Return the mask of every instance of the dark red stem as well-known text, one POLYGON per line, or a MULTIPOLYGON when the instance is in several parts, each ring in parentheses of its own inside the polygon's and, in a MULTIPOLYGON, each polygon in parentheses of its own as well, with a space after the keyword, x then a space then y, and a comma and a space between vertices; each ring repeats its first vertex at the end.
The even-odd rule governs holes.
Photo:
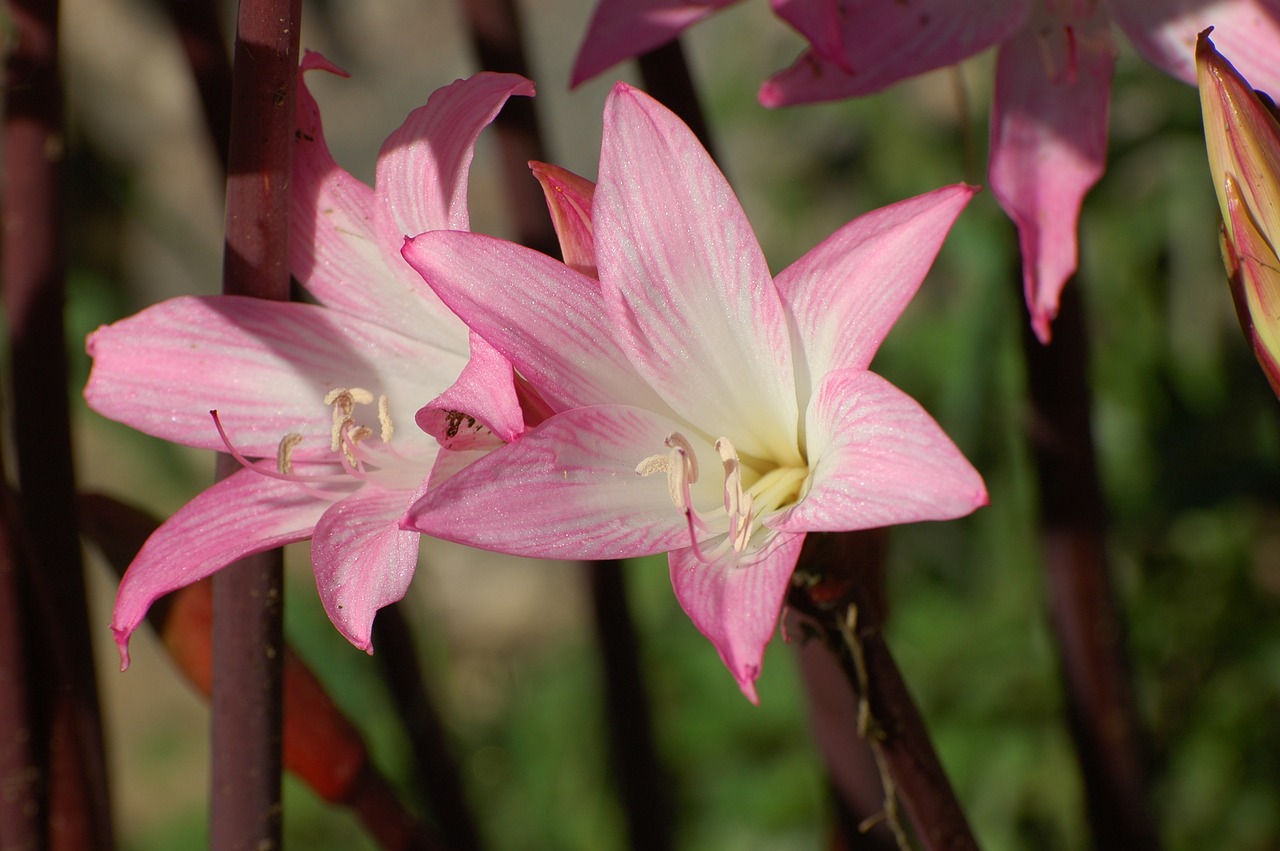
MULTIPOLYGON (((281 553, 273 552, 248 558, 219 571, 214 580, 211 796, 211 848, 215 851, 279 848, 281 840, 281 756, 283 651, 281 553)), ((282 300, 288 297, 288 202, 301 0, 242 0, 239 8, 232 89, 223 292, 282 300)), ((233 460, 222 456, 218 465, 223 476, 237 469, 233 460)))
POLYGON ((161 4, 174 26, 187 59, 199 96, 209 136, 224 171, 228 166, 232 79, 232 68, 228 57, 216 0, 162 0, 161 4))
POLYGON ((1097 850, 1159 849, 1159 837, 1149 808, 1146 767, 1124 640, 1124 631, 1114 596, 1107 559, 1101 493, 1091 429, 1087 345, 1079 288, 1070 286, 1063 293, 1052 344, 1044 347, 1025 329, 1024 343, 1033 413, 1031 438, 1040 487, 1042 551, 1045 563, 1048 601, 1065 685, 1068 721, 1083 776, 1089 820, 1097 850))
POLYGON ((713 158, 717 159, 710 134, 680 41, 676 39, 638 57, 638 63, 646 92, 661 102, 674 112, 686 123, 713 158))
POLYGON ((67 358, 63 318, 65 292, 64 187, 65 132, 58 62, 58 3, 54 0, 8 0, 7 7, 3 152, 3 290, 11 347, 13 433, 22 506, 32 556, 25 585, 29 620, 27 671, 30 686, 31 752, 51 848, 111 848, 113 844, 98 700, 77 531, 69 415, 67 358))
POLYGON ((451 750, 448 735, 422 674, 422 667, 414 646, 413 636, 399 603, 380 609, 374 623, 375 655, 404 727, 410 738, 419 776, 426 794, 428 808, 446 845, 455 851, 478 851, 484 846, 465 793, 465 788, 451 750))
POLYGON ((788 604, 802 617, 802 637, 820 640, 836 658, 858 700, 865 701, 866 718, 850 717, 844 722, 855 730, 865 727, 864 737, 877 751, 919 841, 927 851, 974 851, 979 848, 933 747, 922 718, 882 635, 883 602, 875 596, 880 583, 867 572, 876 568, 866 560, 868 533, 822 533, 808 535, 796 572, 788 604))
POLYGON ((0 795, 0 848, 35 849, 43 845, 42 813, 39 762, 33 749, 31 692, 28 668, 28 639, 36 633, 22 602, 30 596, 25 586, 30 576, 30 568, 21 563, 21 551, 12 533, 21 526, 16 521, 16 500, 6 489, 0 495, 0 789, 7 791, 0 795))
POLYGON ((674 806, 669 793, 672 785, 656 758, 648 696, 640 664, 639 648, 626 594, 622 561, 588 562, 584 567, 591 592, 592 606, 604 680, 604 689, 612 771, 625 809, 631 848, 658 851, 674 847, 674 806))
MULTIPOLYGON (((500 147, 501 166, 507 185, 508 206, 514 221, 515 241, 553 256, 559 257, 558 245, 540 186, 530 173, 528 165, 530 160, 546 161, 546 156, 533 99, 513 98, 506 104, 493 123, 500 147)), ((531 76, 523 47, 519 17, 513 0, 459 0, 467 24, 480 67, 486 70, 531 76)))

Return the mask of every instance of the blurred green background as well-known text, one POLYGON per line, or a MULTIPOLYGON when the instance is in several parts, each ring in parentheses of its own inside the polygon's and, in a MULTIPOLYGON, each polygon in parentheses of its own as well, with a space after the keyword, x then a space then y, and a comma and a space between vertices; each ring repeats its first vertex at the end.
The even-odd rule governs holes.
MULTIPOLYGON (((1154 805, 1169 849, 1280 847, 1280 429, 1280 408, 1239 335, 1217 252, 1217 214, 1206 168, 1196 92, 1143 65, 1116 34, 1122 49, 1114 89, 1110 169, 1083 207, 1079 279, 1089 321, 1095 429, 1110 520, 1109 548, 1156 772, 1154 805)), ((1014 229, 986 192, 963 214, 924 286, 873 366, 923 403, 986 476, 992 505, 961 521, 893 530, 890 639, 984 848, 1086 849, 1079 778, 1063 719, 1036 539, 1036 498, 1021 347, 1024 320, 1014 229)), ((87 412, 78 396, 87 370, 82 335, 163 297, 218 290, 222 194, 185 69, 163 18, 138 0, 68 0, 64 14, 73 173, 71 319, 80 472, 85 488, 103 490, 165 514, 206 485, 213 459, 140 436, 87 412)), ((486 838, 495 850, 622 848, 624 820, 609 790, 598 669, 582 580, 576 566, 493 558, 429 541, 407 603, 486 838)), ((749 0, 694 29, 686 43, 723 160, 776 272, 857 213, 958 180, 983 183, 992 63, 990 55, 856 102, 768 112, 754 102, 757 82, 792 59, 802 44, 759 0, 749 0)), ((661 557, 627 565, 662 756, 678 803, 681 849, 807 849, 820 847, 829 815, 790 646, 774 640, 753 708, 675 603, 661 557)), ((113 582, 95 565, 95 603, 119 828, 126 851, 196 847, 206 840, 207 712, 146 635, 137 637, 134 669, 119 676, 106 630, 113 582)), ((454 5, 388 0, 366 4, 305 3, 302 41, 352 72, 351 80, 312 79, 338 162, 368 181, 380 141, 436 87, 473 70, 454 5)), ((586 0, 522 3, 541 116, 553 161, 594 177, 604 92, 628 67, 568 94, 568 67, 590 11, 586 0)), ((408 786, 408 753, 371 659, 347 645, 323 616, 302 548, 290 554, 287 634, 370 738, 382 769, 408 786)), ((368 849, 357 823, 288 782, 284 819, 289 848, 368 849)), ((504 235, 503 187, 485 141, 472 178, 473 228, 504 235)))

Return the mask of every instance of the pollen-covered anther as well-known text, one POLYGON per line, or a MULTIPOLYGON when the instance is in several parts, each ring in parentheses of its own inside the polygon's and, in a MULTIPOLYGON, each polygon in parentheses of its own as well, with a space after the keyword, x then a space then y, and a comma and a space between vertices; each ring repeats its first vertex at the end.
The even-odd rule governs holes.
POLYGON ((303 435, 296 433, 290 433, 285 435, 280 442, 277 449, 277 469, 283 475, 290 475, 292 471, 292 452, 303 440, 303 435))
POLYGON ((690 485, 698 481, 698 468, 696 455, 690 442, 678 432, 671 432, 663 442, 670 448, 667 453, 648 456, 637 465, 635 472, 643 477, 659 473, 666 473, 670 497, 677 508, 688 514, 691 510, 690 485))
POLYGON ((394 428, 390 413, 389 398, 385 393, 378 396, 378 416, 380 427, 380 435, 381 441, 385 444, 389 444, 394 434, 394 428))

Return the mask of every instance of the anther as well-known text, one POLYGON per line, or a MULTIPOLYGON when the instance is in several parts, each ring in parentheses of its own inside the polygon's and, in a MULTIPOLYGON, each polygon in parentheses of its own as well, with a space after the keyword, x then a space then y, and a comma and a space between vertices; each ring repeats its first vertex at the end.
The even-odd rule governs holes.
POLYGON ((289 433, 280 441, 277 451, 277 469, 283 475, 290 475, 292 471, 292 452, 303 440, 303 435, 296 433, 289 433))

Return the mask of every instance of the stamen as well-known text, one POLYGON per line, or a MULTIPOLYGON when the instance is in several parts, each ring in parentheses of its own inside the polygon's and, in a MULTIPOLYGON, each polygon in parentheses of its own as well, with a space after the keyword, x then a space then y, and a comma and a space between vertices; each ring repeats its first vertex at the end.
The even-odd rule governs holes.
POLYGON ((389 444, 394 433, 394 429, 390 414, 389 405, 389 397, 385 394, 381 394, 378 398, 378 417, 381 429, 380 435, 381 441, 385 444, 389 444))
POLYGON ((289 433, 281 441, 277 450, 277 469, 283 475, 290 475, 292 471, 292 452, 303 440, 303 435, 296 433, 289 433))
MULTIPOLYGON (((339 499, 344 495, 340 493, 329 493, 316 488, 306 487, 313 484, 350 483, 350 477, 344 474, 326 475, 310 475, 306 476, 278 471, 269 467, 253 463, 231 443, 216 409, 209 411, 217 431, 228 453, 243 467, 267 477, 288 481, 300 484, 319 499, 339 499)), ((292 447, 286 453, 291 457, 292 447)), ((282 444, 290 439, 288 435, 282 444)))

